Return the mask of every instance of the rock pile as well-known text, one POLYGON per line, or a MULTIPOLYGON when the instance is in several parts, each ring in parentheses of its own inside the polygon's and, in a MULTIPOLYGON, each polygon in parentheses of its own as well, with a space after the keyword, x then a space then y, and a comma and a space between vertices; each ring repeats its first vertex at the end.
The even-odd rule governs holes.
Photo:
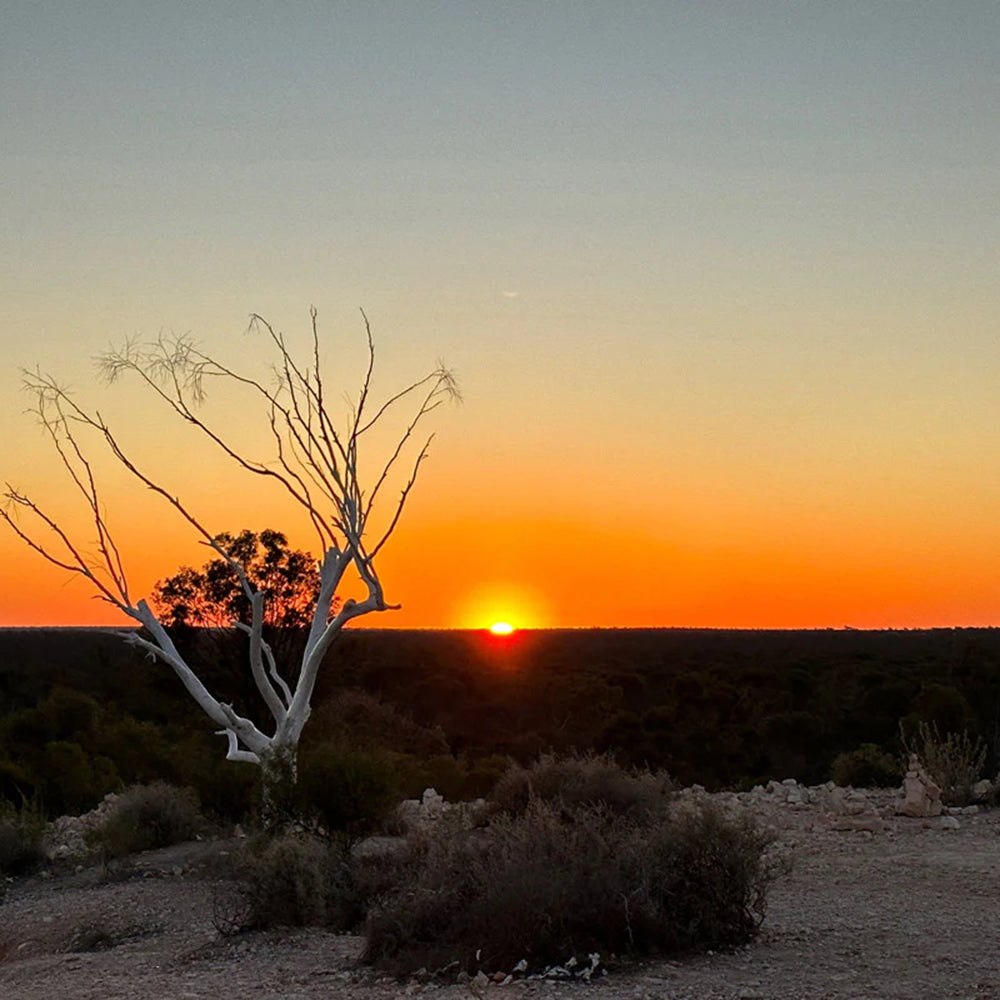
POLYGON ((925 770, 916 754, 910 754, 908 768, 903 783, 903 800, 897 807, 897 812, 901 815, 918 818, 940 816, 943 811, 940 787, 925 770))
MULTIPOLYGON (((748 792, 723 792, 711 794, 711 798, 726 807, 746 808, 771 825, 780 827, 801 826, 808 830, 817 826, 833 830, 878 833, 891 828, 896 817, 921 819, 941 829, 958 829, 959 823, 955 817, 975 815, 980 806, 949 807, 942 805, 940 789, 915 757, 911 761, 902 789, 858 789, 838 786, 831 782, 807 787, 791 778, 756 786, 748 792)), ((998 791, 992 782, 982 781, 974 787, 974 797, 981 802, 992 802, 998 791)), ((710 795, 702 786, 695 785, 680 791, 679 798, 683 801, 710 795)))
POLYGON ((88 836, 100 828, 107 820, 118 798, 117 794, 109 793, 95 809, 80 816, 61 816, 48 824, 43 839, 43 850, 49 860, 81 860, 93 852, 87 843, 88 836))
POLYGON ((408 799, 401 802, 396 811, 396 821, 401 828, 407 831, 425 829, 447 817, 453 821, 457 821, 464 827, 474 827, 485 810, 485 802, 482 798, 471 802, 448 802, 433 788, 426 788, 420 799, 408 799))

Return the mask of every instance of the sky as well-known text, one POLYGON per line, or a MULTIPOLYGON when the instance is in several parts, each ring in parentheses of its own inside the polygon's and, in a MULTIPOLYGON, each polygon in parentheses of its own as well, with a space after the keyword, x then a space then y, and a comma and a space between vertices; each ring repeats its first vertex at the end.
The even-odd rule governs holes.
MULTIPOLYGON (((267 373, 265 344, 244 331, 257 312, 307 351, 310 306, 315 307, 335 397, 356 394, 364 369, 363 307, 378 343, 377 390, 385 396, 443 360, 457 372, 465 402, 434 412, 432 451, 379 568, 387 599, 403 608, 375 617, 378 627, 483 627, 503 618, 520 627, 906 627, 1000 625, 1000 171, 1000 6, 992 2, 547 2, 49 3, 5 0, 0 46, 0 478, 37 500, 86 548, 94 538, 20 389, 21 368, 48 371, 116 427, 133 455, 213 531, 278 528, 299 548, 317 549, 300 512, 260 481, 240 474, 134 384, 104 385, 93 359, 126 339, 188 334, 227 363, 267 373)), ((106 515, 117 534, 135 595, 208 553, 169 509, 101 458, 92 441, 106 515)), ((6 531, 0 531, 0 625, 122 623, 123 617, 6 531)), ((219 386, 207 404, 237 441, 267 460, 268 440, 259 407, 219 386)))

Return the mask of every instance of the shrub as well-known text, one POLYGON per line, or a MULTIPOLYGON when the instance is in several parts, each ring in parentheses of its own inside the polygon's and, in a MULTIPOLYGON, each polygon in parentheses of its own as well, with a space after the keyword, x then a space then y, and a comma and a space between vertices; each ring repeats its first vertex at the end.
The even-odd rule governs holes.
POLYGON ((522 814, 534 798, 556 803, 569 810, 584 806, 600 806, 616 814, 655 811, 663 806, 674 786, 664 773, 623 769, 610 755, 588 754, 563 757, 544 755, 527 768, 514 763, 500 779, 489 796, 490 803, 501 812, 513 815, 522 814))
POLYGON ((914 732, 907 733, 904 726, 899 727, 906 754, 916 754, 930 775, 941 788, 941 799, 947 805, 967 805, 973 802, 972 787, 980 778, 986 761, 987 748, 983 739, 978 736, 973 737, 966 731, 960 733, 952 732, 942 737, 936 723, 918 722, 914 732))
POLYGON ((341 833, 352 839, 371 833, 381 826, 398 800, 397 782, 390 758, 376 751, 360 750, 327 743, 301 754, 296 791, 298 810, 303 820, 319 824, 328 834, 341 833))
POLYGON ((534 969, 592 952, 647 955, 736 946, 754 937, 762 917, 765 890, 772 873, 764 855, 768 840, 747 816, 735 819, 709 804, 678 804, 653 814, 617 813, 603 805, 583 804, 570 811, 557 802, 535 797, 520 814, 497 814, 485 829, 462 832, 442 822, 426 835, 423 856, 408 880, 383 899, 368 919, 363 960, 402 975, 422 967, 437 970, 457 961, 466 972, 508 970, 524 958, 534 969))
POLYGON ((287 834, 275 837, 260 836, 249 843, 239 863, 234 891, 227 896, 216 896, 214 903, 214 922, 217 930, 225 934, 282 926, 327 926, 340 931, 355 926, 364 916, 365 894, 360 865, 325 841, 304 834, 287 834))
POLYGON ((840 754, 834 759, 831 770, 832 781, 839 786, 852 786, 866 788, 885 788, 898 786, 902 780, 904 770, 898 758, 883 751, 877 744, 865 743, 853 751, 840 754))
POLYGON ((161 848, 192 839, 202 830, 204 824, 195 794, 189 789, 182 789, 161 782, 148 785, 137 785, 125 790, 116 800, 106 820, 89 838, 94 846, 98 847, 106 858, 116 858, 146 850, 161 848))
POLYGON ((120 786, 119 776, 112 761, 102 755, 90 755, 78 743, 66 740, 47 741, 33 762, 33 770, 38 780, 40 795, 46 810, 50 815, 69 814, 75 815, 92 807, 108 792, 120 786))
MULTIPOLYGON (((0 808, 0 876, 20 874, 40 865, 44 859, 42 844, 44 823, 40 815, 31 806, 24 806, 19 811, 9 807, 0 808)), ((0 883, 0 895, 2 895, 2 883, 0 883)))

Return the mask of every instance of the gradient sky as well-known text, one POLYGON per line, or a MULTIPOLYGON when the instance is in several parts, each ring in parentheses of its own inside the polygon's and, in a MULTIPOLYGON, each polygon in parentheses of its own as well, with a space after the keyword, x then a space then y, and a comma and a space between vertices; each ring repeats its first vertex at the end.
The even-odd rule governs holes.
MULTIPOLYGON (((993 2, 383 3, 42 3, 0 4, 0 357, 0 476, 52 507, 86 539, 19 390, 19 367, 42 365, 104 411, 213 530, 281 527, 303 548, 315 543, 281 498, 237 477, 132 389, 101 386, 91 361, 110 341, 187 331, 228 361, 255 354, 242 332, 256 311, 301 343, 315 304, 339 388, 355 390, 363 358, 359 306, 376 330, 384 390, 444 359, 460 376, 465 405, 438 414, 432 458, 380 571, 389 597, 405 607, 376 625, 477 628, 501 617, 520 625, 770 627, 1000 625, 1000 6, 993 2)), ((0 624, 118 622, 111 611, 0 531, 0 624)), ((108 470, 107 515, 119 529, 136 591, 205 554, 170 514, 108 470)))

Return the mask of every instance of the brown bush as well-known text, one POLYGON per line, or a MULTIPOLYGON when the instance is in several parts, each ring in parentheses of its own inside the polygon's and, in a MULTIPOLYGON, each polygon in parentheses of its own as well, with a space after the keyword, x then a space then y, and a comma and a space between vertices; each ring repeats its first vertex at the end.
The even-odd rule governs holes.
POLYGON ((663 808, 673 790, 673 784, 664 773, 622 768, 611 756, 589 754, 564 756, 544 755, 528 767, 513 764, 500 779, 489 796, 490 805, 501 812, 514 816, 524 813, 533 798, 555 803, 570 810, 583 806, 599 806, 615 814, 651 813, 663 808))
POLYGON ((326 840, 304 834, 285 834, 277 837, 261 836, 250 841, 237 865, 236 881, 229 891, 217 894, 213 902, 213 920, 217 930, 224 935, 282 926, 326 926, 338 931, 356 927, 364 918, 369 897, 377 883, 377 868, 356 860, 326 840))
POLYGON ((972 787, 982 775, 987 753, 985 741, 979 736, 970 735, 967 731, 949 733, 943 737, 936 723, 929 724, 921 721, 917 723, 915 731, 909 733, 900 725, 901 737, 906 754, 916 754, 930 775, 941 788, 941 799, 948 806, 961 806, 973 804, 972 787))
POLYGON ((119 795, 104 823, 87 838, 107 859, 118 858, 142 851, 165 847, 193 839, 206 826, 193 791, 158 782, 148 785, 138 785, 128 788, 119 795))
POLYGON ((487 828, 463 832, 442 823, 426 834, 422 858, 406 884, 400 884, 369 914, 363 960, 397 974, 444 967, 456 961, 466 972, 508 970, 524 958, 533 969, 593 952, 640 955, 671 954, 695 949, 732 947, 752 939, 759 926, 771 871, 764 854, 768 841, 748 817, 733 818, 707 803, 617 814, 605 805, 583 804, 569 811, 562 803, 535 797, 521 813, 496 815, 487 828))

